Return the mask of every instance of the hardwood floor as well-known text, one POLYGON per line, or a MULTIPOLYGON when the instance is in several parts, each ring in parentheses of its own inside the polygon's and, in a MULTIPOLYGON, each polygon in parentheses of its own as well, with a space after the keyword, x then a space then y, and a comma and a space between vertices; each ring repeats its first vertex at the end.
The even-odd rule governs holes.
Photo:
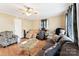
POLYGON ((14 44, 4 48, 0 48, 0 56, 29 56, 29 54, 31 55, 35 55, 45 46, 46 42, 47 41, 39 41, 35 47, 29 51, 23 50, 20 48, 18 44, 14 44), (29 53, 29 52, 30 52, 31 53, 29 53))
POLYGON ((21 52, 21 50, 18 45, 19 44, 14 44, 7 47, 3 48, 0 48, 0 55, 3 56, 11 56, 18 55, 19 52, 21 52))
MULTIPOLYGON (((30 51, 24 50, 23 49, 19 47, 19 44, 14 44, 4 48, 0 48, 0 56, 35 56, 36 55, 38 56, 38 52, 40 52, 44 46, 45 47, 47 43, 47 41, 45 40, 44 41, 41 41, 39 40, 39 41, 33 49, 30 50, 30 51)), ((67 49, 67 47, 63 47, 66 48, 66 49, 63 50, 62 51, 66 50, 66 49, 68 50, 74 51, 74 53, 76 53, 73 49, 73 48, 76 49, 73 47, 74 45, 72 45, 72 49, 67 49)), ((67 52, 65 53, 63 52, 64 54, 61 55, 69 55, 68 53, 71 53, 71 52, 67 52)), ((79 55, 79 48, 77 49, 77 54, 74 55, 79 55)), ((68 44, 69 48, 71 47, 68 44)), ((69 54, 72 55, 72 54, 69 54)), ((24 40, 23 41, 24 41, 24 40)), ((62 52, 61 53, 62 53, 62 52)))

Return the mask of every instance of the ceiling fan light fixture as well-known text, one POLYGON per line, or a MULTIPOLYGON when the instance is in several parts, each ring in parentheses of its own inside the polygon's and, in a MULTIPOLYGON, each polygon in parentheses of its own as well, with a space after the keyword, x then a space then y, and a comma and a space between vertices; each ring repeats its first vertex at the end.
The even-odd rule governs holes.
POLYGON ((33 12, 33 9, 31 8, 28 9, 29 12, 33 12))
POLYGON ((24 14, 27 16, 31 16, 33 14, 38 14, 38 11, 37 11, 30 7, 28 7, 24 5, 24 9, 18 9, 23 12, 21 13, 24 14))
POLYGON ((28 16, 33 15, 30 13, 26 12, 25 14, 28 16))

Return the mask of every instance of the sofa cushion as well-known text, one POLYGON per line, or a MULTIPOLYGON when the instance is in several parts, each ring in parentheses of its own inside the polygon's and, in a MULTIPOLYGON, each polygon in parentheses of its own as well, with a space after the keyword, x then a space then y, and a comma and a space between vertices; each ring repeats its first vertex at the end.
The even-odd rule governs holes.
POLYGON ((11 31, 3 31, 5 32, 0 32, 0 36, 1 34, 0 39, 0 43, 4 48, 4 46, 8 46, 9 45, 17 42, 18 36, 13 34, 13 32, 11 31))
POLYGON ((5 31, 7 39, 8 38, 12 38, 13 32, 11 31, 5 31))
POLYGON ((4 32, 0 32, 0 34, 1 36, 6 37, 6 33, 4 32))
POLYGON ((5 32, 1 32, 0 35, 6 38, 12 38, 13 32, 11 31, 3 31, 5 32))
POLYGON ((79 56, 79 51, 78 53, 79 48, 78 50, 79 47, 77 46, 73 43, 66 43, 62 46, 60 54, 62 56, 79 56))

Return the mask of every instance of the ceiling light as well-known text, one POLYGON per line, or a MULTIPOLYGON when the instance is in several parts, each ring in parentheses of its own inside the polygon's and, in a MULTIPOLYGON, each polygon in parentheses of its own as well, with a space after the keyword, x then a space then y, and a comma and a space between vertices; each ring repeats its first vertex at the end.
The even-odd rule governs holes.
POLYGON ((26 12, 25 14, 28 16, 33 15, 30 13, 26 12))
POLYGON ((18 9, 23 12, 21 13, 24 14, 28 16, 32 15, 33 14, 37 14, 38 12, 32 8, 30 7, 28 7, 24 5, 24 8, 18 9))

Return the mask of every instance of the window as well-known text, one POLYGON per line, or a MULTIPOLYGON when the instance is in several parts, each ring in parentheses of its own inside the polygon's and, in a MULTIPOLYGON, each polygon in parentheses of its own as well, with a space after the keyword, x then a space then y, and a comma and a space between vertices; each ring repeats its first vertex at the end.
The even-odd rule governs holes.
POLYGON ((42 21, 41 19, 41 30, 43 28, 47 29, 48 25, 47 27, 48 23, 47 25, 48 22, 47 19, 43 19, 42 21))
POLYGON ((68 12, 67 15, 67 36, 68 36, 72 39, 74 40, 74 36, 73 29, 73 10, 72 5, 68 7, 70 8, 66 11, 68 12))
POLYGON ((66 32, 67 36, 69 36, 76 44, 78 42, 78 38, 77 35, 78 37, 77 32, 77 17, 75 16, 77 16, 76 12, 77 14, 76 9, 76 4, 75 3, 70 6, 69 7, 68 11, 67 9, 66 18, 66 32))

